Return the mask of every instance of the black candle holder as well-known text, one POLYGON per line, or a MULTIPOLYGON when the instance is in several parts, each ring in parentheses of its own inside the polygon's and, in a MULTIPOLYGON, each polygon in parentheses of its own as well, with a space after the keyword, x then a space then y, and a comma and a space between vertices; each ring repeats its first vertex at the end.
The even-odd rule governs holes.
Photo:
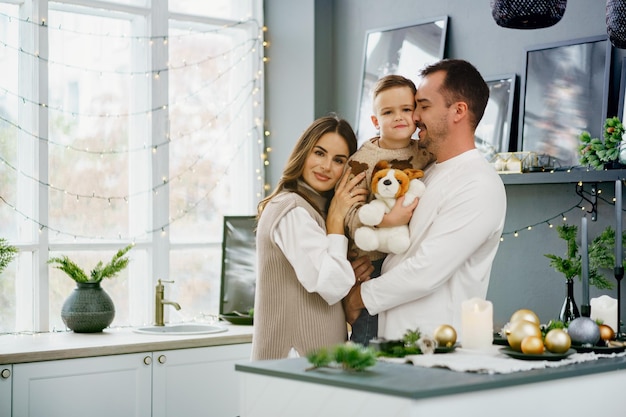
POLYGON ((622 337, 621 328, 621 281, 624 275, 624 266, 615 266, 614 269, 614 275, 617 282, 617 325, 616 334, 618 338, 622 337))

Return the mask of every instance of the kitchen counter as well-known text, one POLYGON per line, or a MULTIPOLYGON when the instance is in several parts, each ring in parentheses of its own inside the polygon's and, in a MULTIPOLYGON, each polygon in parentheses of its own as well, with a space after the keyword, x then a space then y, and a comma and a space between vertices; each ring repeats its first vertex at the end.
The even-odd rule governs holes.
POLYGON ((365 416, 416 416, 441 414, 452 415, 491 415, 522 416, 535 415, 538 410, 547 415, 591 415, 597 412, 600 398, 618 400, 626 383, 626 356, 601 359, 559 367, 500 374, 457 372, 446 369, 380 362, 363 372, 347 372, 336 369, 306 370, 310 365, 305 358, 253 362, 235 365, 242 378, 242 417, 300 415, 346 416, 345 404, 352 404, 354 415, 365 416))
POLYGON ((113 355, 164 350, 170 350, 236 344, 251 343, 253 326, 240 326, 223 323, 227 331, 218 333, 194 335, 163 335, 141 334, 133 332, 132 328, 109 328, 100 333, 85 333, 63 332, 28 334, 12 334, 0 336, 0 364, 12 364, 88 357, 113 355))

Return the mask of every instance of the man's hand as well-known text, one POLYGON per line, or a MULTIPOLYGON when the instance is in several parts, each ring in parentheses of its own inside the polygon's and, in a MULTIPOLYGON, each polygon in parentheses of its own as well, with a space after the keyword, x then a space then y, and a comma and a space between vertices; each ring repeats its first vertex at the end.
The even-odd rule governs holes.
POLYGON ((358 258, 357 258, 350 261, 352 266, 357 284, 364 282, 370 279, 370 275, 375 270, 368 256, 363 256, 358 258))

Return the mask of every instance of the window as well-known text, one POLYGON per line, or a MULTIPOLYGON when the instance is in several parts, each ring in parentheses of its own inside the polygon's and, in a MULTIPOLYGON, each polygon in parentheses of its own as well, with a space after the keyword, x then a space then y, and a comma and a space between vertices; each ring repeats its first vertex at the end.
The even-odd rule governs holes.
POLYGON ((166 287, 167 298, 179 302, 181 311, 165 309, 168 321, 186 321, 209 314, 217 314, 219 308, 222 224, 223 215, 253 215, 263 192, 263 39, 261 0, 204 1, 198 9, 189 0, 103 2, 26 0, 21 3, 0 0, 0 235, 19 248, 21 254, 0 276, 0 332, 65 330, 60 317, 61 305, 76 285, 64 273, 47 265, 48 257, 66 255, 88 271, 100 260, 107 262, 116 250, 134 242, 129 267, 118 276, 101 284, 115 302, 116 314, 112 327, 152 323, 155 280, 175 281, 166 287))

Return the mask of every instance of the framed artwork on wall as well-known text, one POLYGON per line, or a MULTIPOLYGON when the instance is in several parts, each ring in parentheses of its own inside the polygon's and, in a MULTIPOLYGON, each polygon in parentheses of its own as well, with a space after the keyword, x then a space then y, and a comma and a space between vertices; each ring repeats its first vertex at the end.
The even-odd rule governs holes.
POLYGON ((376 81, 383 76, 390 74, 400 74, 412 80, 418 85, 419 71, 426 65, 436 62, 444 56, 448 17, 444 16, 410 24, 406 26, 371 30, 366 33, 363 64, 361 88, 357 111, 355 130, 360 144, 378 134, 371 121, 372 107, 371 90, 376 81))
POLYGON ((222 261, 219 313, 223 314, 235 311, 245 313, 254 306, 254 301, 256 282, 256 242, 255 238, 256 216, 225 216, 223 222, 222 261))
POLYGON ((509 148, 512 129, 513 117, 513 113, 517 80, 517 74, 505 74, 497 76, 487 77, 484 79, 489 87, 490 94, 488 103, 483 116, 475 132, 475 142, 476 146, 485 156, 488 161, 492 160, 496 153, 508 152, 509 148))
POLYGON ((535 152, 539 155, 549 155, 555 164, 555 168, 567 168, 579 165, 578 145, 580 132, 587 131, 594 137, 601 137, 602 128, 607 116, 609 80, 612 47, 606 35, 565 41, 533 47, 526 49, 525 71, 520 91, 520 118, 518 139, 521 143, 521 151, 535 152))

